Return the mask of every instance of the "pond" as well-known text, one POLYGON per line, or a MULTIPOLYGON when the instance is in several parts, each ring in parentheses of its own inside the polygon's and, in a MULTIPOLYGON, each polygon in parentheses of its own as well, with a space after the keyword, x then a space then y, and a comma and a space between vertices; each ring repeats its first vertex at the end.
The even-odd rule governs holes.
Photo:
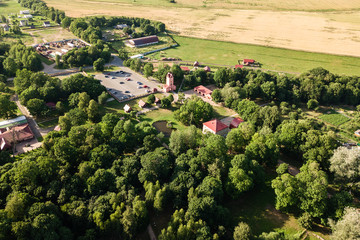
POLYGON ((167 121, 163 120, 162 121, 158 121, 153 123, 152 125, 160 132, 162 132, 165 136, 166 137, 170 137, 172 130, 172 129, 167 127, 167 121))

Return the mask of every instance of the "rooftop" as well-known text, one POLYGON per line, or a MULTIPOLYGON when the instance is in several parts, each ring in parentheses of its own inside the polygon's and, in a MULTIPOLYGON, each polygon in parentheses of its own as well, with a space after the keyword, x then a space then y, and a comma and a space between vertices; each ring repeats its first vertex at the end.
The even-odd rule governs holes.
POLYGON ((223 123, 219 120, 218 119, 214 119, 214 120, 209 121, 202 124, 204 125, 216 133, 229 127, 223 123))

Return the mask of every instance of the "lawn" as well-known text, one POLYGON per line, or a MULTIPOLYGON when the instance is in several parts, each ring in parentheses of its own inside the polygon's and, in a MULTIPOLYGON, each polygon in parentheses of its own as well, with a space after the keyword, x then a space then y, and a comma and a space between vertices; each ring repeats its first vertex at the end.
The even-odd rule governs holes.
POLYGON ((164 109, 158 109, 149 112, 143 115, 140 115, 140 119, 143 121, 148 121, 152 123, 155 122, 164 120, 168 122, 172 122, 173 123, 173 127, 179 130, 182 130, 186 128, 186 126, 181 123, 174 118, 174 115, 172 110, 164 109))
POLYGON ((21 13, 20 12, 20 10, 28 10, 27 8, 21 7, 21 5, 16 1, 18 0, 4 0, 0 2, 0 15, 17 14, 21 13))
POLYGON ((228 108, 227 108, 220 106, 213 106, 213 108, 215 112, 215 118, 222 119, 233 115, 237 113, 236 112, 228 108))
POLYGON ((185 61, 197 61, 208 64, 218 64, 235 66, 239 60, 247 58, 254 59, 262 64, 262 68, 271 70, 288 72, 293 73, 301 73, 316 67, 323 67, 334 73, 352 75, 360 75, 360 58, 325 54, 308 52, 291 50, 286 49, 245 44, 200 39, 174 35, 174 39, 180 46, 149 55, 149 57, 159 59, 163 57, 168 57, 179 58, 185 61))
MULTIPOLYGON (((231 221, 234 226, 238 224, 238 222, 243 221, 249 224, 254 234, 259 235, 263 232, 267 232, 281 230, 290 235, 303 231, 303 230, 298 224, 294 216, 282 213, 274 208, 275 200, 275 196, 274 191, 271 187, 271 181, 275 174, 270 174, 267 176, 274 175, 266 181, 264 185, 255 187, 254 189, 247 193, 239 199, 235 200, 225 200, 225 205, 230 211, 230 215, 231 221)), ((328 240, 328 236, 316 231, 316 234, 320 235, 328 240)), ((312 236, 305 239, 315 240, 315 237, 312 236)))
POLYGON ((333 110, 328 110, 328 111, 320 116, 318 117, 324 121, 336 126, 339 126, 350 120, 349 118, 333 110))
POLYGON ((41 128, 45 128, 54 127, 58 124, 58 118, 54 118, 54 119, 42 121, 43 122, 38 122, 38 126, 41 128))

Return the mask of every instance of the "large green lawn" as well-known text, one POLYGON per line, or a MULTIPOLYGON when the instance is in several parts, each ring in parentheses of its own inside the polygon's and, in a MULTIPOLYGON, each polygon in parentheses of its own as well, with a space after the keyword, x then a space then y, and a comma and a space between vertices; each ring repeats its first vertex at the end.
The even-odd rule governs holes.
POLYGON ((322 67, 334 73, 350 75, 360 75, 360 58, 307 52, 284 49, 246 44, 241 44, 226 42, 208 40, 179 36, 174 35, 174 39, 181 46, 150 55, 150 57, 159 59, 163 57, 172 57, 179 58, 185 61, 197 61, 210 64, 237 65, 238 61, 247 58, 254 59, 262 64, 262 68, 272 70, 282 71, 294 73, 301 73, 316 67, 322 67))
POLYGON ((18 0, 2 0, 4 1, 0 1, 0 15, 6 15, 14 13, 15 14, 19 14, 20 12, 20 10, 27 10, 27 8, 21 7, 21 5, 16 1, 18 0))

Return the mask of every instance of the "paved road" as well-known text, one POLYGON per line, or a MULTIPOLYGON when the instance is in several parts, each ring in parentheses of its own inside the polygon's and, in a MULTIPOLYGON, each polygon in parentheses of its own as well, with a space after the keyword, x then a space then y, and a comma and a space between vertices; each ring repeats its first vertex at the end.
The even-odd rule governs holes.
POLYGON ((18 94, 17 96, 16 94, 14 100, 22 114, 26 117, 30 127, 36 138, 42 137, 41 132, 40 134, 40 129, 38 125, 26 107, 22 105, 21 104, 18 98, 18 94))

